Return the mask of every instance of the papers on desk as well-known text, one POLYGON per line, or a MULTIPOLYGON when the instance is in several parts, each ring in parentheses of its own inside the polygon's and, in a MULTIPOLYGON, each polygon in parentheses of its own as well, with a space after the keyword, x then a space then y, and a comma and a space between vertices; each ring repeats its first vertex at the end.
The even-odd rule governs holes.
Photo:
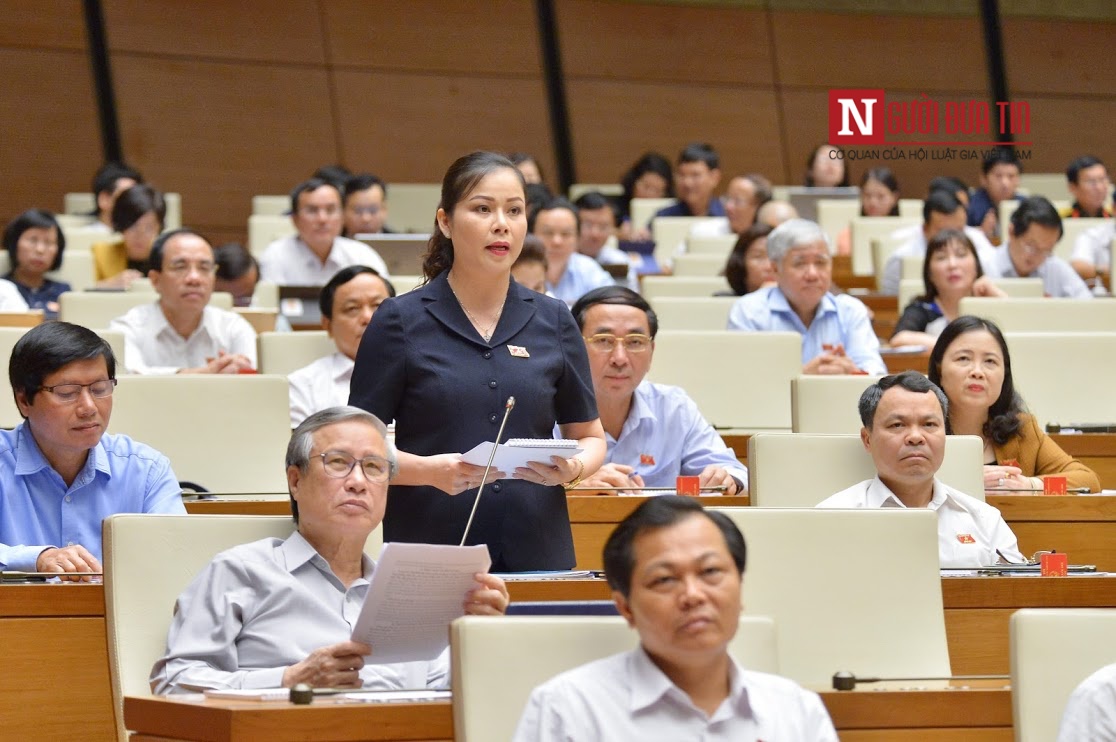
POLYGON ((524 581, 553 580, 590 579, 604 573, 595 573, 589 570, 560 570, 558 571, 541 571, 506 573, 492 573, 507 582, 524 581))
MULTIPOLYGON (((1027 577, 1042 577, 1037 565, 1033 568, 1029 568, 1025 565, 1018 565, 1013 569, 1011 565, 994 565, 994 566, 975 568, 942 568, 940 572, 941 577, 984 577, 988 576, 1027 577)), ((1114 573, 1095 571, 1095 565, 1071 565, 1068 574, 1063 578, 1090 577, 1111 577, 1114 573)))
POLYGON ((371 691, 363 691, 344 694, 340 697, 345 699, 370 703, 401 703, 445 701, 451 700, 452 694, 450 690, 421 690, 371 691))
POLYGON ((474 574, 488 571, 491 563, 487 545, 457 546, 391 542, 386 544, 377 563, 365 601, 353 631, 352 639, 370 644, 373 652, 368 661, 374 664, 433 660, 448 647, 448 623, 464 614, 463 606, 466 593, 476 585, 474 574))
POLYGON ((207 689, 203 691, 205 697, 218 699, 272 701, 288 701, 290 697, 290 688, 280 688, 256 689, 207 689))
MULTIPOLYGON (((506 443, 498 445, 492 467, 504 473, 506 478, 511 478, 516 468, 526 467, 529 460, 549 464, 551 455, 569 459, 582 451, 576 440, 560 439, 509 439, 506 443)), ((494 443, 485 441, 462 455, 462 461, 479 466, 487 465, 494 443)))

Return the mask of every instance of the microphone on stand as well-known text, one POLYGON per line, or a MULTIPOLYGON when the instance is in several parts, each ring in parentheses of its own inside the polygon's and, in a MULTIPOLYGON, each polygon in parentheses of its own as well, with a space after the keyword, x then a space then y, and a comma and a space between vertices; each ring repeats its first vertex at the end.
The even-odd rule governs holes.
POLYGON ((885 682, 946 681, 957 680, 961 681, 974 680, 1008 680, 1010 675, 958 675, 938 677, 895 677, 891 678, 871 677, 858 678, 852 672, 840 671, 833 675, 832 681, 833 689, 839 691, 853 691, 858 683, 866 683, 885 682))
POLYGON ((514 396, 509 396, 506 402, 504 415, 499 428, 485 469, 484 474, 475 499, 459 546, 464 546, 469 531, 479 502, 495 457, 502 436, 508 419, 511 412, 515 405, 515 400, 514 396))

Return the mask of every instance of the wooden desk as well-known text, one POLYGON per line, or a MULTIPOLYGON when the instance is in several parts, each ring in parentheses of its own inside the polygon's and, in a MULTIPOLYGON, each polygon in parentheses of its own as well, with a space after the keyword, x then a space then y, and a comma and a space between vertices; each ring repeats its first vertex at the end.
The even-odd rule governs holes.
MULTIPOLYGON (((133 742, 170 742, 174 740, 221 740, 227 742, 264 739, 280 742, 311 739, 336 741, 453 739, 452 703, 392 704, 347 703, 318 700, 306 707, 283 703, 259 703, 209 700, 194 702, 175 699, 130 697, 125 699, 125 722, 134 733, 133 742)), ((947 690, 861 690, 846 692, 825 691, 820 694, 844 742, 937 739, 948 733, 951 740, 1011 741, 1012 729, 1010 689, 1000 686, 947 690)))
POLYGON ((1006 521, 1018 538, 1021 550, 1028 557, 1037 551, 1054 549, 1068 554, 1074 564, 1094 564, 1102 571, 1116 572, 1116 497, 1099 495, 1043 496, 1025 496, 995 495, 987 497, 987 502, 1000 510, 1006 521))
POLYGON ((113 740, 116 734, 110 686, 104 614, 104 594, 101 584, 46 584, 16 585, 0 585, 0 642, 3 646, 0 665, 0 717, 3 721, 0 737, 7 739, 113 740))
POLYGON ((895 374, 907 370, 914 370, 924 374, 928 374, 929 351, 907 353, 881 353, 882 358, 889 374, 895 374))
POLYGON ((1100 479, 1101 486, 1106 489, 1116 489, 1116 434, 1102 433, 1093 434, 1054 434, 1050 436, 1063 450, 1095 471, 1100 479))

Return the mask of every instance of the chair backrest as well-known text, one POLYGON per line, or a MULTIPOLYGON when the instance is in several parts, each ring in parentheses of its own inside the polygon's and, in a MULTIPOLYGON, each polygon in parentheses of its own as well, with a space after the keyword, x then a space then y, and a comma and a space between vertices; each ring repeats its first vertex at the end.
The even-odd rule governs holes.
POLYGON ((284 463, 286 447, 290 437, 289 396, 286 377, 271 375, 177 375, 173 376, 122 376, 116 390, 110 428, 113 433, 124 433, 155 448, 168 456, 178 480, 194 482, 211 491, 233 493, 282 493, 287 491, 284 463))
POLYGON ((695 277, 659 276, 649 275, 643 277, 641 283, 641 293, 648 301, 652 302, 659 297, 670 296, 695 297, 712 297, 716 292, 732 290, 724 277, 695 277))
POLYGON ((657 335, 654 359, 649 376, 653 381, 680 386, 686 390, 709 423, 719 428, 750 430, 791 430, 790 380, 801 373, 801 336, 796 333, 759 332, 749 333, 724 330, 690 331, 663 330, 657 335))
POLYGON ((1032 196, 1039 195, 1043 196, 1049 200, 1064 200, 1071 197, 1066 176, 1062 173, 1021 173, 1019 180, 1019 190, 1027 193, 1032 196))
POLYGON ((655 217, 650 224, 653 239, 655 243, 654 254, 656 259, 660 266, 669 265, 679 251, 680 246, 684 247, 688 236, 692 228, 699 223, 718 221, 725 222, 725 217, 693 217, 671 216, 669 217, 655 217))
POLYGON ((156 293, 151 279, 144 277, 134 279, 124 290, 131 292, 156 293))
POLYGON ((234 307, 233 311, 249 322, 257 334, 275 331, 278 318, 278 310, 275 308, 264 309, 264 308, 240 307, 234 307))
MULTIPOLYGON (((1008 298, 1025 298, 1038 299, 1044 297, 1044 286, 1041 278, 997 278, 991 279, 991 283, 1006 293, 1008 298)), ((914 298, 922 294, 924 289, 921 278, 913 279, 903 278, 900 283, 898 305, 901 311, 914 298)), ((905 266, 909 258, 904 258, 905 266)))
MULTIPOLYGON (((876 475, 875 467, 858 434, 822 435, 798 434, 761 434, 750 437, 748 444, 749 493, 753 505, 765 507, 813 507, 829 496, 876 475)), ((983 444, 978 436, 947 436, 943 463, 937 475, 944 483, 977 499, 984 500, 983 479, 983 444)))
MULTIPOLYGON (((885 267, 892 254, 902 245, 901 241, 894 239, 891 233, 875 236, 870 241, 870 246, 874 270, 877 280, 877 287, 882 288, 885 267)), ((917 275, 921 277, 921 264, 917 275)), ((901 262, 900 273, 901 278, 903 269, 901 262)), ((886 218, 897 219, 895 216, 886 218)))
POLYGON ((840 233, 850 225, 851 221, 859 216, 861 205, 859 199, 849 199, 820 199, 816 200, 817 216, 817 222, 830 239, 834 245, 840 233))
MULTIPOLYGON (((1116 396, 1112 392, 1111 370, 1116 362, 1116 332, 1098 333, 1012 333, 1005 333, 1011 358, 1015 388, 1041 425, 1048 423, 1062 424, 1116 421, 1116 396)), ((1095 305, 1106 303, 1111 300, 1084 303, 1095 305)))
POLYGON ((1116 633, 1116 609, 1024 609, 1016 611, 1010 618, 1011 678, 1014 729, 1016 742, 1045 742, 1056 739, 1066 703, 1076 687, 1090 675, 1104 666, 1116 662, 1116 646, 1111 639, 1116 633))
POLYGON ((406 293, 422 285, 424 277, 420 275, 404 275, 392 275, 390 280, 396 290, 397 296, 406 293))
POLYGON ((734 296, 676 297, 664 297, 655 298, 652 306, 658 318, 659 326, 662 330, 722 330, 726 327, 730 310, 738 298, 734 296))
POLYGON ((1116 332, 1116 301, 1104 300, 1093 301, 1065 298, 1015 298, 963 297, 959 306, 960 314, 971 314, 994 321, 1003 332, 1045 332, 1054 333, 1077 332, 1116 332))
POLYGON ((252 197, 252 209, 251 213, 254 215, 262 215, 279 216, 284 215, 290 210, 290 199, 289 195, 256 195, 252 197))
POLYGON ((248 247, 253 256, 258 258, 273 241, 296 233, 297 231, 289 215, 278 215, 251 214, 248 219, 248 247))
POLYGON ((1062 219, 1063 235, 1055 245, 1054 254, 1068 261, 1072 254, 1074 243, 1083 232, 1106 223, 1111 223, 1111 219, 1101 218, 1071 218, 1073 219, 1062 219))
POLYGON ((571 202, 575 202, 579 197, 589 192, 598 192, 606 196, 622 196, 623 192, 623 185, 616 183, 572 183, 568 189, 567 193, 567 197, 571 202))
POLYGON ((902 217, 858 217, 852 219, 851 226, 852 253, 851 262, 854 275, 871 275, 876 273, 871 240, 880 240, 889 246, 893 244, 888 238, 898 229, 921 223, 921 219, 916 220, 902 217))
MULTIPOLYGON (((451 623, 450 632, 455 739, 459 742, 475 742, 511 739, 532 690, 554 676, 592 661, 632 649, 637 646, 638 636, 620 616, 516 616, 499 618, 466 616, 451 623)), ((732 655, 751 670, 777 673, 775 624, 769 618, 750 616, 741 618, 739 629, 730 647, 732 655)))
POLYGON ((722 262, 726 260, 739 238, 737 234, 718 236, 704 236, 696 237, 692 235, 687 237, 687 254, 694 255, 715 255, 720 257, 722 262))
MULTIPOLYGON (((71 215, 88 215, 96 209, 96 201, 93 193, 64 193, 64 213, 71 215)), ((166 210, 163 227, 167 230, 179 229, 182 225, 181 197, 179 193, 169 192, 162 194, 166 205, 166 210)))
POLYGON ((901 198, 898 203, 899 213, 900 217, 922 220, 923 216, 924 200, 922 199, 901 198))
POLYGON ((336 351, 336 346, 325 330, 320 331, 278 332, 267 332, 259 334, 258 343, 260 369, 261 373, 286 375, 336 351))
MULTIPOLYGON (((8 373, 2 373, 0 377, 0 428, 14 428, 23 420, 15 403, 8 373)), ((6 366, 16 342, 28 331, 29 327, 0 327, 0 357, 6 366)))
MULTIPOLYGON (((151 695, 148 680, 153 665, 165 653, 167 636, 177 598, 193 578, 218 553, 234 546, 270 537, 286 538, 295 529, 289 516, 202 515, 155 515, 119 514, 103 520, 103 542, 106 625, 110 672, 119 739, 127 741, 122 712, 124 695, 141 696, 151 695), (151 559, 153 553, 161 554, 159 559, 151 559)), ((369 538, 365 550, 372 557, 378 556, 382 543, 382 528, 377 528, 369 538)))
POLYGON ((745 536, 749 552, 743 600, 747 614, 770 616, 776 623, 779 673, 807 686, 828 687, 834 672, 843 670, 859 675, 890 677, 937 677, 950 675, 938 557, 937 516, 928 509, 830 510, 826 509, 716 508, 733 519, 745 536))
POLYGON ((87 248, 71 247, 70 238, 67 235, 67 247, 63 254, 62 264, 57 271, 53 271, 47 274, 48 278, 70 284, 72 291, 82 291, 92 287, 95 283, 95 273, 92 254, 91 250, 87 248))
POLYGON ((722 255, 698 254, 683 254, 674 257, 674 275, 680 277, 695 277, 699 276, 710 277, 718 276, 723 270, 725 266, 726 256, 722 255))
POLYGON ((801 375, 791 380, 792 430, 796 433, 821 434, 858 434, 861 428, 858 406, 860 397, 867 387, 874 384, 882 377, 878 376, 852 375, 829 376, 825 375, 801 375))
POLYGON ((660 210, 675 203, 675 198, 632 198, 629 208, 630 222, 633 230, 637 230, 647 228, 654 214, 660 210))
POLYGON ((437 183, 393 183, 388 184, 387 201, 389 209, 388 223, 391 228, 400 232, 408 232, 429 233, 434 227, 435 216, 441 196, 441 185, 437 183))
MULTIPOLYGON (((108 327, 112 320, 121 316, 134 307, 157 300, 157 296, 150 292, 137 291, 107 292, 93 292, 71 291, 61 295, 59 301, 60 306, 59 319, 91 328, 99 328, 108 327)), ((232 296, 227 292, 213 292, 208 305, 220 309, 232 309, 233 303, 232 296)))
POLYGON ((252 295, 252 306, 261 309, 279 309, 279 286, 273 282, 260 280, 257 283, 252 295))

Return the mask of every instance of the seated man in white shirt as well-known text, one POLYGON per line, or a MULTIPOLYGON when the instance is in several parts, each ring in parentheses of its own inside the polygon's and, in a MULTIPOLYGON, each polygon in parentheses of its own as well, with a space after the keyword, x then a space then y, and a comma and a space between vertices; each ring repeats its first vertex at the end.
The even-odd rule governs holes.
MULTIPOLYGON (((367 539, 384 517, 389 479, 398 472, 395 449, 386 439, 386 427, 376 416, 353 407, 334 407, 312 415, 293 432, 286 454, 286 470, 295 530, 287 539, 270 538, 234 547, 217 555, 176 600, 165 654, 152 669, 150 680, 153 693, 164 694, 216 689, 291 687, 299 682, 326 688, 407 689, 449 686, 448 648, 435 660, 376 664, 374 647, 350 639, 367 594, 375 564, 364 552, 367 539)), ((464 614, 503 615, 509 602, 504 581, 488 573, 477 573, 476 586, 464 595, 464 614)))
POLYGON ((1048 297, 1093 299, 1092 292, 1069 263, 1054 254, 1054 248, 1063 235, 1062 220, 1054 206, 1043 196, 1032 196, 1022 200, 1011 216, 1007 243, 994 251, 990 265, 984 266, 986 275, 990 278, 1040 277, 1043 281, 1044 292, 1048 297))
POLYGON ((388 298, 396 295, 394 286, 368 266, 351 266, 340 271, 324 286, 319 298, 322 326, 334 341, 337 351, 293 372, 288 376, 291 426, 295 427, 314 412, 347 403, 355 356, 364 332, 377 308, 388 298))
POLYGON ((747 472, 682 388, 644 381, 651 365, 659 322, 649 303, 630 289, 615 286, 595 289, 581 297, 571 310, 586 341, 599 414, 606 433, 607 451, 604 465, 580 484, 583 488, 606 487, 605 494, 618 494, 614 488, 637 490, 642 487, 673 487, 679 475, 698 476, 702 487, 723 486, 725 496, 746 493, 747 472))
POLYGON ((935 476, 944 459, 948 414, 948 401, 943 391, 919 372, 906 371, 882 379, 865 390, 860 399, 859 408, 862 423, 861 438, 877 470, 877 477, 857 484, 826 499, 816 507, 823 508, 927 507, 936 511, 938 518, 940 567, 976 567, 994 564, 1004 559, 1013 562, 1024 562, 1015 537, 997 509, 944 484, 935 476))
POLYGON ((336 185, 319 178, 312 178, 296 186, 291 194, 291 219, 299 234, 282 238, 270 244, 259 258, 262 279, 283 286, 323 286, 339 269, 353 265, 367 265, 377 270, 382 276, 389 277, 386 265, 378 253, 366 244, 341 236, 343 225, 342 196, 336 185))
POLYGON ((923 224, 901 228, 892 233, 890 239, 900 245, 890 256, 885 264, 880 289, 881 294, 897 295, 901 278, 903 257, 925 257, 927 250, 928 241, 944 229, 963 230, 974 246, 983 270, 988 272, 995 249, 979 228, 966 226, 966 213, 964 205, 953 193, 940 189, 930 191, 923 205, 923 224))
POLYGON ((214 289, 217 268, 212 247, 204 237, 189 229, 179 229, 160 235, 151 249, 149 278, 159 297, 158 301, 134 307, 110 323, 110 329, 122 331, 125 339, 125 364, 130 372, 144 374, 199 373, 238 373, 256 368, 256 334, 250 323, 236 313, 207 305, 214 289))
POLYGON ((786 740, 817 742, 835 742, 838 738, 821 698, 785 678, 745 669, 728 653, 728 645, 738 629, 746 551, 743 535, 725 514, 704 510, 694 498, 671 496, 649 499, 617 526, 604 547, 605 571, 618 611, 639 634, 640 647, 560 674, 533 691, 513 739, 517 742, 562 742, 570 740, 786 740))
POLYGON ((1113 242, 1116 237, 1116 220, 1111 218, 1098 225, 1087 229, 1079 234, 1075 239, 1070 260, 1071 265, 1083 279, 1095 279, 1099 273, 1109 273, 1110 269, 1113 242))
POLYGON ((742 297, 733 304, 729 314, 728 329, 758 332, 796 332, 802 335, 803 374, 886 374, 886 368, 879 351, 879 344, 864 303, 846 294, 831 294, 832 264, 828 237, 818 225, 808 220, 792 219, 776 227, 767 238, 767 251, 776 274, 777 285, 758 289, 742 297))
POLYGON ((1116 664, 1110 664, 1098 670, 1081 682, 1071 695, 1065 707, 1056 742, 1111 742, 1116 739, 1116 664))

